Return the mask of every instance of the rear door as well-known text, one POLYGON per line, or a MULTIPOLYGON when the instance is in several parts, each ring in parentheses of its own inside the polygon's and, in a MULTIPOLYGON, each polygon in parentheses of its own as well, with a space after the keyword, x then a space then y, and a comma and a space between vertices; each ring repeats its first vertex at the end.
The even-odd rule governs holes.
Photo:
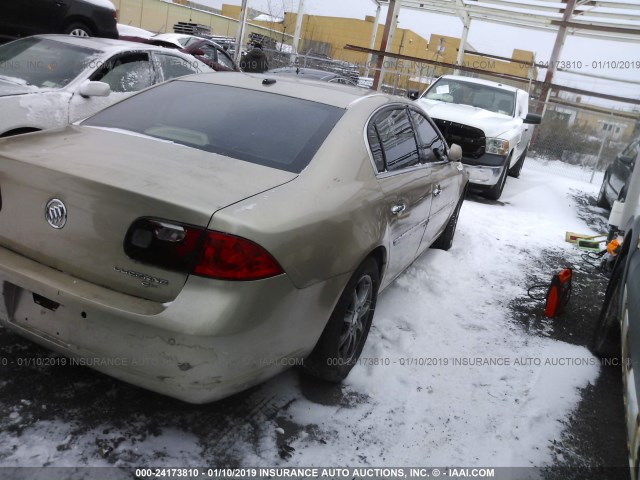
POLYGON ((428 170, 421 164, 413 125, 410 119, 408 108, 404 105, 386 108, 375 115, 367 126, 367 134, 371 151, 378 174, 379 184, 385 196, 386 211, 389 227, 390 239, 387 278, 391 280, 401 273, 415 258, 428 221, 431 202, 431 181, 428 170))
POLYGON ((433 123, 421 112, 416 109, 410 109, 410 114, 415 127, 418 140, 421 161, 427 169, 432 188, 431 192, 432 198, 429 218, 420 247, 420 252, 429 247, 444 228, 454 210, 458 200, 460 190, 459 185, 459 171, 456 165, 448 160, 446 144, 433 123))
POLYGON ((190 61, 180 56, 167 53, 161 53, 155 52, 154 56, 158 70, 161 76, 161 81, 167 81, 171 79, 193 74, 201 73, 198 67, 199 62, 194 58, 190 61))

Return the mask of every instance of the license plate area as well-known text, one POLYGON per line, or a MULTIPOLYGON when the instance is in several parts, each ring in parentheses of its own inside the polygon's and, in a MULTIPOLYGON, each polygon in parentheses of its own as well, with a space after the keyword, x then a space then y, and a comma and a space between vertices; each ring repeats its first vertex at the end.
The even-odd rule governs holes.
POLYGON ((70 327, 69 323, 70 317, 65 306, 37 293, 29 291, 13 285, 10 289, 13 303, 12 307, 8 308, 8 321, 64 346, 68 346, 70 327))

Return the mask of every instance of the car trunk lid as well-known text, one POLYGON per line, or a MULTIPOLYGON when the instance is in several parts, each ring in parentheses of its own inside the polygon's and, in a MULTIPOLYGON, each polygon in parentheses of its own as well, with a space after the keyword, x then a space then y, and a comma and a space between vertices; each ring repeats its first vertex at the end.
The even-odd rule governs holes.
POLYGON ((41 263, 79 278, 125 293, 160 302, 172 301, 181 290, 188 275, 135 262, 125 254, 123 243, 128 229, 135 220, 141 217, 158 218, 205 228, 215 211, 295 179, 296 174, 245 162, 148 137, 124 134, 96 128, 71 126, 65 129, 0 140, 0 245, 41 263), (63 202, 67 213, 66 224, 61 228, 53 228, 45 217, 46 206, 53 198, 63 202))

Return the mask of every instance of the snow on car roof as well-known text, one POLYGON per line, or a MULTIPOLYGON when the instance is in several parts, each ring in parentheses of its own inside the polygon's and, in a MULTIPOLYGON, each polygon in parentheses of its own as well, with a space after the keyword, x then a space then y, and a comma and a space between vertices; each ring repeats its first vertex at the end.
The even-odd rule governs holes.
POLYGON ((480 84, 509 91, 514 92, 518 91, 520 89, 498 82, 486 80, 470 77, 455 75, 444 75, 440 78, 451 79, 472 83, 480 84))
MULTIPOLYGON (((125 50, 149 50, 166 52, 168 49, 158 46, 121 40, 92 37, 79 37, 68 35, 47 34, 49 35, 38 35, 34 38, 39 38, 46 39, 77 46, 82 46, 107 53, 114 53, 125 50)), ((173 51, 172 54, 180 54, 180 52, 173 51)))
POLYGON ((184 77, 177 81, 189 81, 215 84, 254 90, 262 90, 278 94, 326 104, 340 108, 348 108, 360 100, 370 97, 379 97, 383 103, 399 103, 414 104, 409 99, 402 97, 385 94, 351 86, 302 79, 298 77, 277 75, 228 72, 223 75, 208 73, 184 77), (272 80, 267 84, 263 83, 266 78, 272 80))

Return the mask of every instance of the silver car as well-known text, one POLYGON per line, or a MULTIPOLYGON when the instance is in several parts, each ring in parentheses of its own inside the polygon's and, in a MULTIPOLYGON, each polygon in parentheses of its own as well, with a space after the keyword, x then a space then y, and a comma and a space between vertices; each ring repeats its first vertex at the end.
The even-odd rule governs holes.
POLYGON ((306 372, 336 382, 346 377, 360 355, 370 328, 378 294, 431 245, 447 250, 451 246, 467 182, 459 146, 449 148, 427 115, 409 100, 340 86, 239 73, 193 75, 148 89, 67 128, 0 140, 0 286, 0 318, 10 329, 80 363, 140 386, 193 403, 210 402, 255 385, 303 359, 306 372))

